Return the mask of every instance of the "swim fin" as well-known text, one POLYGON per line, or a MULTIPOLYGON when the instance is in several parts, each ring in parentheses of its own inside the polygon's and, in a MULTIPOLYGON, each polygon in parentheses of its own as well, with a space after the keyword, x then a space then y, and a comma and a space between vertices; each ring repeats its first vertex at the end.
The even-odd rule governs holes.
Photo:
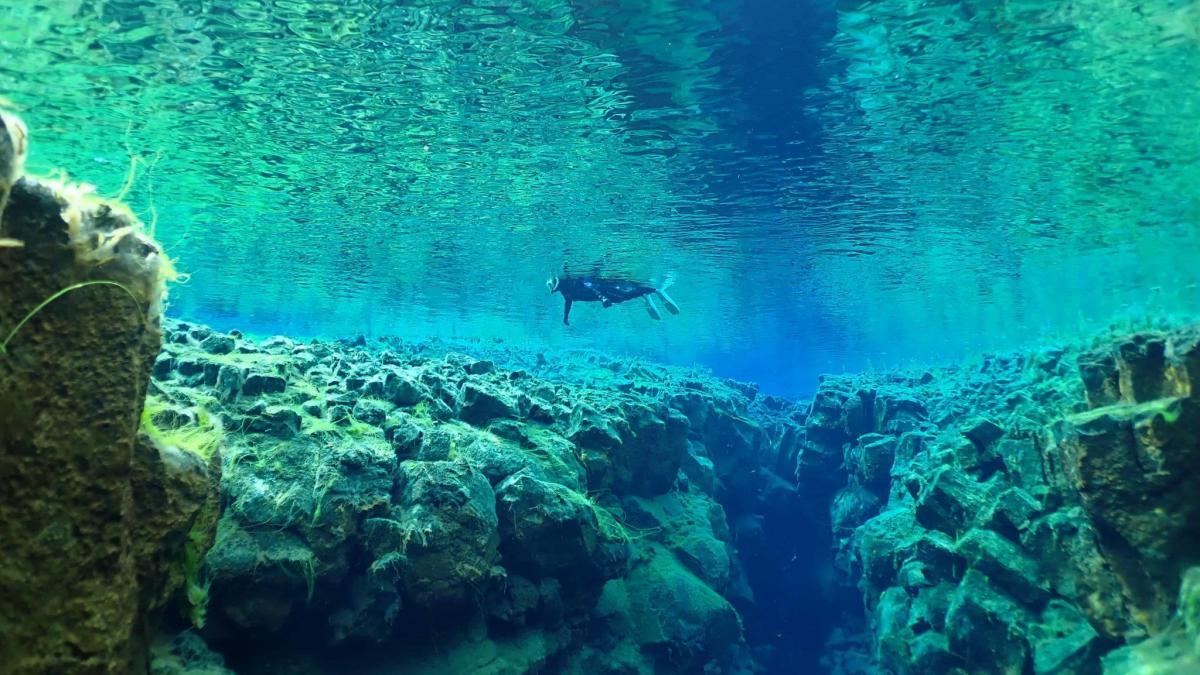
POLYGON ((647 311, 650 317, 655 320, 661 320, 661 315, 658 309, 648 295, 643 297, 647 311))
POLYGON ((667 310, 673 315, 677 315, 681 312, 678 306, 665 292, 665 290, 656 290, 655 293, 662 301, 667 310))

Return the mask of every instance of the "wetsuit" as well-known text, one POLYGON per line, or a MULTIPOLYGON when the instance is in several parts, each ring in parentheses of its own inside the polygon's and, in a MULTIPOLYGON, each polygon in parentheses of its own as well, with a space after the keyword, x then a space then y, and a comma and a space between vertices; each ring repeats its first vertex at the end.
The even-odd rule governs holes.
POLYGON ((563 323, 569 326, 569 317, 573 302, 601 302, 604 307, 656 293, 656 288, 627 280, 601 278, 584 276, 585 277, 561 278, 554 290, 562 294, 565 302, 564 307, 563 323))

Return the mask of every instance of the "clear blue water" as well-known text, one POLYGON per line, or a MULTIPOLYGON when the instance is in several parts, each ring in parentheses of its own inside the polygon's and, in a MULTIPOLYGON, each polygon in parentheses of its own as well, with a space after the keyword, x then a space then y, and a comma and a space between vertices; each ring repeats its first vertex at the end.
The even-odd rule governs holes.
POLYGON ((0 0, 0 92, 22 109, 35 139, 30 171, 70 167, 74 176, 133 203, 192 280, 172 290, 172 314, 253 333, 497 339, 530 349, 588 347, 707 367, 787 395, 810 392, 818 373, 936 361, 1081 333, 1113 322, 1197 310, 1200 89, 1185 84, 1200 68, 1200 25, 1195 4, 1168 1, 1071 3, 687 1, 389 1, 203 0, 17 2, 0 0), (670 278, 683 314, 655 323, 638 305, 577 307, 570 329, 560 325, 561 299, 547 295, 543 280, 564 265, 657 282, 670 278))

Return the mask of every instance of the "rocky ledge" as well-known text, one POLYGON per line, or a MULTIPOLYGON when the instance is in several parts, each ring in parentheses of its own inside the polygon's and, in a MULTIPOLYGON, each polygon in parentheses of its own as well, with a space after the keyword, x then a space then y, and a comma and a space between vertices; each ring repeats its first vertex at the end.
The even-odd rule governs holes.
MULTIPOLYGON (((758 394, 754 387, 694 373, 587 354, 547 359, 474 344, 452 352, 444 344, 260 341, 169 321, 147 408, 149 422, 194 443, 223 426, 222 512, 188 611, 204 639, 238 672, 565 672, 1120 673, 1196 664, 1200 555, 1198 400, 1191 383, 1200 381, 1200 331, 1165 330, 1106 337, 1087 347, 983 359, 969 366, 905 374, 825 378, 811 402, 795 403, 758 394)), ((158 672, 178 672, 198 662, 217 673, 219 660, 191 632, 159 648, 158 672)))
POLYGON ((1200 559, 1200 331, 1192 329, 1108 336, 1085 348, 986 358, 976 365, 905 378, 830 378, 821 383, 805 421, 805 439, 797 463, 798 488, 806 495, 828 495, 836 563, 842 578, 857 585, 864 609, 859 659, 847 658, 846 645, 830 650, 830 664, 872 661, 893 673, 1200 673, 1196 575, 1200 559), (1135 650, 1119 647, 1156 636, 1135 650))
POLYGON ((737 604, 749 605, 753 591, 733 546, 739 539, 766 549, 758 502, 774 493, 796 496, 789 484, 764 467, 790 467, 801 427, 796 407, 744 385, 591 355, 569 363, 534 358, 533 370, 502 368, 490 359, 398 343, 298 343, 279 337, 256 341, 195 325, 168 322, 147 408, 154 425, 194 439, 215 419, 223 421, 222 515, 205 562, 193 615, 205 638, 240 672, 278 672, 279 663, 326 673, 354 663, 355 672, 653 672, 748 671, 754 664, 737 604), (575 385, 540 376, 570 368, 575 385))

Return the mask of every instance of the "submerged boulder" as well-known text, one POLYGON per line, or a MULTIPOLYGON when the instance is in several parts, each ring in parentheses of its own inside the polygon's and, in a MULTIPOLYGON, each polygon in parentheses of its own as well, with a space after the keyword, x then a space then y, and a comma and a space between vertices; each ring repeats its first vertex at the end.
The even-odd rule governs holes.
POLYGON ((622 527, 612 516, 580 494, 562 485, 538 479, 529 472, 521 471, 502 482, 496 490, 503 553, 506 566, 535 578, 554 577, 568 587, 593 585, 621 573, 629 556, 629 540, 622 527))
POLYGON ((500 573, 494 566, 498 559, 499 534, 494 492, 484 475, 463 462, 441 461, 420 462, 406 461, 399 466, 395 504, 386 517, 368 519, 364 524, 366 547, 372 559, 370 569, 375 573, 389 575, 406 600, 418 606, 429 607, 462 605, 500 573))
POLYGON ((587 404, 576 406, 567 422, 566 436, 579 447, 592 487, 606 487, 620 493, 627 492, 645 495, 660 494, 669 490, 686 453, 688 424, 686 417, 674 410, 625 398, 617 399, 602 410, 587 404))
POLYGON ((608 582, 595 610, 616 626, 614 632, 625 636, 642 651, 651 655, 664 671, 695 672, 705 664, 718 659, 741 639, 742 629, 739 614, 727 601, 678 563, 670 553, 661 549, 652 549, 649 559, 634 566, 627 578, 608 582))

